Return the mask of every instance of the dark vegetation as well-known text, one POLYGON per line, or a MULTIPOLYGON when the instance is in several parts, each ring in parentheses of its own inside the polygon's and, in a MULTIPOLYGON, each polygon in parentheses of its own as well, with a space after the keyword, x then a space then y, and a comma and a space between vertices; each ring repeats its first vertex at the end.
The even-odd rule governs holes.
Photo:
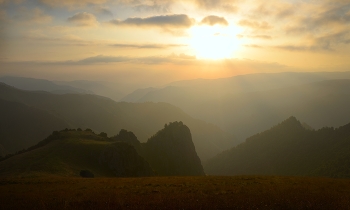
POLYGON ((340 178, 350 178, 350 124, 337 128, 327 127, 317 130, 312 130, 305 128, 294 116, 290 118, 266 131, 255 135, 249 138, 243 143, 233 148, 218 155, 206 163, 205 169, 208 174, 233 175, 247 175, 251 174, 272 175, 326 176, 340 178))
POLYGON ((204 160, 208 159, 228 147, 234 145, 234 138, 228 138, 224 132, 216 126, 194 119, 178 108, 166 103, 142 103, 138 104, 126 103, 119 103, 104 97, 93 95, 71 94, 59 95, 41 91, 23 91, 1 83, 0 86, 0 100, 7 104, 16 104, 14 105, 7 105, 0 109, 1 114, 8 115, 7 119, 1 117, 0 122, 5 126, 1 126, 3 138, 0 138, 0 143, 10 154, 33 145, 50 134, 54 130, 60 130, 66 128, 90 128, 101 135, 106 135, 103 132, 113 135, 117 134, 119 130, 124 129, 133 131, 138 137, 141 142, 145 142, 164 125, 165 122, 182 121, 190 128, 195 146, 199 156, 204 160), (26 114, 17 114, 21 110, 25 110, 26 114), (19 107, 15 111, 14 107, 19 107))
POLYGON ((208 176, 196 177, 157 177, 135 178, 98 178, 90 179, 48 176, 39 178, 6 178, 0 179, 0 209, 87 209, 197 209, 288 209, 292 210, 311 209, 329 210, 334 209, 349 209, 350 203, 350 179, 336 179, 313 177, 279 177, 257 176, 217 177, 208 176))
POLYGON ((51 174, 67 176, 83 176, 81 170, 88 170, 97 177, 142 177, 158 175, 163 176, 171 176, 205 175, 199 158, 196 153, 192 140, 189 128, 181 122, 169 123, 165 128, 149 139, 147 143, 140 143, 134 134, 125 130, 121 130, 119 134, 112 138, 108 138, 106 133, 95 134, 91 129, 82 130, 66 129, 59 132, 55 131, 48 137, 34 146, 21 151, 14 155, 7 155, 0 163, 0 176, 41 176, 47 174, 51 174))
POLYGON ((81 170, 80 172, 80 176, 86 178, 94 178, 94 175, 91 171, 87 170, 81 170))

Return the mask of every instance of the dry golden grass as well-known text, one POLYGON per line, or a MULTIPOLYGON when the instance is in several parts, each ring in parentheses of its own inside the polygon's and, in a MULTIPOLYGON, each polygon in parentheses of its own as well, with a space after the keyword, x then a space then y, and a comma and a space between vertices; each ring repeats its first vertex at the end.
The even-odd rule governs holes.
POLYGON ((314 178, 310 177, 275 177, 253 176, 221 177, 161 177, 139 178, 96 178, 92 179, 56 177, 16 178, 0 178, 0 209, 115 209, 294 209, 350 209, 350 180, 346 179, 314 178))

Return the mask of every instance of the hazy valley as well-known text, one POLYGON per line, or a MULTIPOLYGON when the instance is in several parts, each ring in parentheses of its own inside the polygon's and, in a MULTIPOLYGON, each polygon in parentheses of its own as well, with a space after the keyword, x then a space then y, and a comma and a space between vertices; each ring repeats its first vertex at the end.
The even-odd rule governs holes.
POLYGON ((93 90, 69 86, 69 81, 63 85, 52 81, 10 77, 0 78, 4 83, 0 83, 0 157, 0 187, 10 193, 1 197, 5 206, 23 207, 24 203, 10 204, 10 194, 13 198, 24 199, 32 208, 59 208, 63 205, 69 208, 80 209, 85 206, 121 208, 146 209, 152 204, 172 209, 183 208, 230 208, 234 206, 278 209, 288 207, 296 209, 311 208, 343 208, 349 205, 350 150, 350 111, 350 85, 349 72, 339 73, 290 73, 249 75, 215 80, 180 81, 165 87, 141 89, 125 95, 118 101, 96 94, 93 90), (59 200, 44 196, 36 187, 48 186, 59 200), (70 200, 57 190, 62 189, 79 196, 70 200), (106 196, 92 198, 92 187, 106 196), (37 192, 31 196, 19 193, 22 188, 37 192), (325 188, 334 190, 326 196, 321 195, 325 188), (175 197, 185 202, 169 202, 170 197, 175 197), (42 197, 41 207, 35 202, 37 195, 42 197), (115 191, 124 196, 117 198, 111 196, 115 191), (109 189, 103 188, 99 183, 108 183, 109 189), (345 187, 343 191, 337 191, 340 185, 345 187), (254 196, 254 200, 249 200, 249 196, 254 196))

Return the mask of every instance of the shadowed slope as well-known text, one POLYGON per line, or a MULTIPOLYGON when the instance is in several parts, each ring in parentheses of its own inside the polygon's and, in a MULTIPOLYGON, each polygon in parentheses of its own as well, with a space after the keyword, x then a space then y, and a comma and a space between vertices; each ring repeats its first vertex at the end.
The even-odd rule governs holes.
POLYGON ((90 131, 77 131, 67 130, 65 131, 55 132, 42 142, 23 153, 11 157, 5 160, 0 162, 0 175, 5 176, 39 176, 51 174, 51 175, 70 176, 79 176, 80 170, 86 170, 91 171, 95 176, 110 177, 116 176, 120 177, 149 176, 153 175, 153 171, 145 160, 139 156, 134 148, 126 143, 114 142, 104 137, 99 136, 90 131))
POLYGON ((350 124, 337 128, 323 128, 317 131, 305 129, 300 122, 293 117, 291 117, 271 129, 255 135, 249 138, 243 143, 233 148, 218 155, 209 161, 205 168, 208 174, 232 175, 247 174, 292 175, 306 175, 319 176, 342 177, 350 177, 350 124))
POLYGON ((38 142, 38 140, 43 139, 47 136, 54 130, 60 130, 68 126, 64 121, 47 112, 46 111, 31 107, 25 105, 17 102, 6 101, 0 99, 0 143, 3 147, 3 152, 9 153, 13 153, 19 150, 30 147, 38 142))

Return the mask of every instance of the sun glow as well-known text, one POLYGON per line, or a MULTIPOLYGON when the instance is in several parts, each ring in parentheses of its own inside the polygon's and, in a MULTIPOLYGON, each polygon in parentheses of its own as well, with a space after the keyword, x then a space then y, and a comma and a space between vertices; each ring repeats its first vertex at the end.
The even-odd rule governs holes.
POLYGON ((235 51, 240 46, 236 37, 236 32, 232 28, 219 26, 197 26, 192 28, 190 32, 191 34, 190 46, 195 52, 197 58, 204 59, 211 59, 215 60, 229 58, 233 57, 235 51))

